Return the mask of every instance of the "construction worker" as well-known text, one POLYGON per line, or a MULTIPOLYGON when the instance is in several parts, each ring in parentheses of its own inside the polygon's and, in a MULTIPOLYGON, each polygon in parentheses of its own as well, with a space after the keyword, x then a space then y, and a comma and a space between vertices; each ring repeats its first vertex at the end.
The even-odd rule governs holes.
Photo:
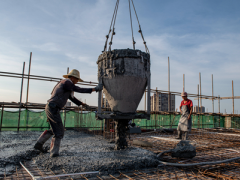
POLYGON ((181 95, 183 100, 182 100, 179 108, 181 113, 182 114, 180 119, 179 122, 177 130, 178 134, 177 139, 187 140, 188 138, 188 132, 192 131, 191 130, 192 124, 191 113, 192 115, 193 104, 191 100, 187 98, 187 92, 182 92, 181 95))
POLYGON ((66 75, 63 75, 64 79, 59 82, 58 83, 53 89, 51 94, 51 98, 49 99, 47 104, 45 108, 46 116, 47 114, 47 119, 51 126, 51 129, 47 130, 46 130, 42 133, 34 147, 35 149, 39 150, 44 153, 46 152, 43 148, 43 144, 53 135, 54 135, 51 142, 50 151, 50 157, 54 157, 59 156, 59 151, 61 139, 63 138, 64 134, 64 127, 61 119, 60 112, 63 107, 64 107, 68 99, 69 99, 74 103, 79 106, 81 105, 86 106, 88 106, 86 104, 80 101, 74 97, 74 92, 83 93, 91 93, 94 91, 99 91, 103 88, 102 84, 100 84, 94 88, 81 88, 75 85, 77 82, 81 82, 84 81, 80 78, 80 74, 78 70, 74 69, 71 72, 66 75))

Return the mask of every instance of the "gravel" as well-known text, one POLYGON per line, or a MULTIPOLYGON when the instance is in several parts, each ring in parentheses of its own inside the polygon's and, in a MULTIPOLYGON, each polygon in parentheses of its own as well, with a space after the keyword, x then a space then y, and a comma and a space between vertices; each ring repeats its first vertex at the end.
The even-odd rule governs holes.
MULTIPOLYGON (((99 171, 101 175, 108 174, 113 174, 119 171, 126 171, 139 169, 156 166, 158 162, 155 154, 150 151, 139 148, 132 147, 122 150, 114 150, 114 144, 111 144, 100 136, 89 135, 83 132, 71 131, 65 131, 64 139, 61 142, 60 153, 60 157, 50 158, 48 153, 44 154, 32 149, 41 132, 0 132, 1 139, 0 160, 0 176, 6 168, 8 172, 8 167, 14 167, 19 164, 19 161, 28 160, 32 161, 39 166, 47 170, 51 170, 57 174, 63 174, 63 168, 66 173, 72 173, 94 171, 99 171)), ((46 146, 50 146, 50 139, 45 144, 46 146)))
POLYGON ((31 131, 21 132, 7 131, 5 132, 0 132, 0 177, 3 177, 4 173, 8 174, 15 169, 16 166, 19 166, 19 162, 22 161, 26 160, 30 160, 33 159, 31 158, 40 154, 40 152, 33 149, 33 147, 35 143, 39 136, 40 136, 41 132, 29 132, 31 131))

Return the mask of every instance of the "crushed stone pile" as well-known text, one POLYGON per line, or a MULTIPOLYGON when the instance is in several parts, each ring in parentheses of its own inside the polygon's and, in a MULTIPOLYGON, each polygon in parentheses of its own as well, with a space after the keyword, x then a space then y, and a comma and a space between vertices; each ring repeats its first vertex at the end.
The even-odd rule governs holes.
POLYGON ((134 147, 130 147, 124 150, 114 150, 114 144, 111 144, 100 136, 96 136, 90 135, 84 133, 73 131, 66 131, 65 136, 61 143, 60 156, 53 158, 49 158, 49 153, 45 154, 41 154, 38 156, 33 158, 33 162, 45 169, 51 169, 54 173, 59 173, 63 172, 62 169, 64 169, 66 173, 72 173, 94 171, 100 171, 100 174, 113 174, 119 171, 128 171, 130 170, 156 166, 158 162, 155 154, 150 151, 139 148, 134 147))
MULTIPOLYGON (((64 137, 61 142, 60 153, 60 157, 50 158, 48 153, 44 154, 33 149, 34 144, 42 132, 0 132, 1 139, 0 150, 0 176, 2 176, 5 170, 9 172, 14 169, 16 165, 19 165, 19 161, 31 160, 38 166, 49 171, 51 170, 56 174, 63 174, 63 169, 67 173, 72 173, 94 171, 100 171, 101 175, 109 174, 113 174, 119 171, 124 171, 135 170, 150 167, 155 167, 158 163, 156 156, 153 152, 139 148, 132 147, 122 150, 114 150, 114 144, 110 143, 101 136, 96 136, 71 130, 65 131, 64 137)), ((49 147, 51 140, 49 140, 44 145, 49 147)))
POLYGON ((12 172, 11 171, 15 170, 15 167, 18 166, 20 161, 30 160, 35 156, 39 155, 40 153, 39 151, 33 150, 33 147, 35 143, 39 136, 40 136, 41 132, 34 132, 28 131, 22 132, 6 131, 2 131, 4 132, 0 132, 0 177, 4 177, 4 173, 8 174, 12 172))

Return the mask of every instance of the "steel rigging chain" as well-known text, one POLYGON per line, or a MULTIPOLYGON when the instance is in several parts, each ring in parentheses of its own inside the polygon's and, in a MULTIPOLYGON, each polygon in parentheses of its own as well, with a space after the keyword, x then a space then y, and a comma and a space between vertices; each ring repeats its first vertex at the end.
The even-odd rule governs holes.
POLYGON ((115 36, 114 28, 116 19, 117 13, 118 8, 119 0, 117 0, 116 3, 113 15, 110 26, 108 35, 106 35, 106 39, 104 48, 103 52, 106 51, 107 47, 107 44, 110 33, 112 32, 111 41, 109 43, 109 49, 111 49, 112 42, 113 36, 114 34, 115 36), (112 27, 113 28, 113 32, 112 29, 112 27), (113 27, 112 26, 113 24, 113 27))
POLYGON ((148 48, 146 44, 146 41, 144 40, 144 36, 143 36, 140 24, 137 14, 133 1, 134 0, 131 0, 132 4, 136 17, 139 27, 139 31, 138 31, 141 35, 143 42, 143 43, 145 47, 146 52, 149 53, 150 53, 148 48))
POLYGON ((129 11, 130 17, 131 27, 132 35, 133 47, 134 51, 135 50, 135 46, 136 42, 134 40, 133 31, 132 22, 131 9, 130 0, 128 0, 129 2, 129 11))
MULTIPOLYGON (((107 50, 107 45, 110 33, 111 33, 111 39, 110 39, 108 51, 111 51, 111 47, 113 39, 113 35, 115 35, 115 25, 116 19, 119 3, 120 0, 117 0, 116 3, 113 15, 111 22, 111 23, 108 35, 106 35, 106 39, 104 48, 103 52, 107 50)), ((144 43, 146 53, 150 53, 145 41, 144 38, 141 28, 140 24, 135 7, 133 1, 134 0, 131 0, 132 4, 136 17, 139 27, 139 29, 138 31, 141 35, 143 41, 143 45, 144 43)), ((128 0, 129 2, 129 9, 130 19, 132 35, 133 49, 135 49, 135 46, 136 42, 134 40, 133 32, 132 21, 130 0, 128 0)))

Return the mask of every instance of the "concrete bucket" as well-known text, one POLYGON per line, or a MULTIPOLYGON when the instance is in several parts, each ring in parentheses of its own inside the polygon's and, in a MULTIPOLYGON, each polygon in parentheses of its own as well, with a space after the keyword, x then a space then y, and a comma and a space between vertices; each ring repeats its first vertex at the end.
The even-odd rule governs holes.
POLYGON ((103 52, 98 58, 97 65, 98 63, 98 77, 101 78, 104 86, 103 91, 110 106, 111 110, 115 112, 128 113, 134 113, 138 106, 146 88, 150 72, 150 55, 139 50, 125 49, 116 49, 118 50, 107 51, 103 52))

